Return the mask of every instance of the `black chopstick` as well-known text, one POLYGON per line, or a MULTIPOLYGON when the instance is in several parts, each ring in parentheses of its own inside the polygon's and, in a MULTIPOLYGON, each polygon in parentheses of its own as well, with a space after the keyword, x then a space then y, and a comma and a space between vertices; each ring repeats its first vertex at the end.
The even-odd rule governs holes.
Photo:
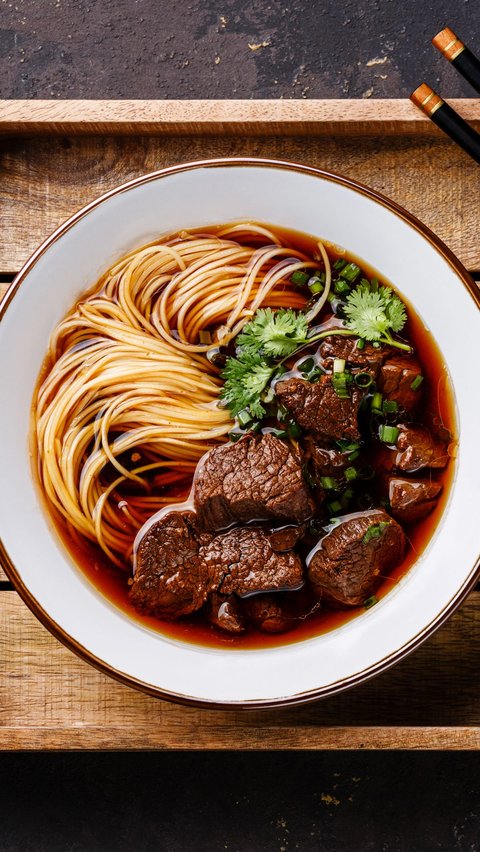
POLYGON ((435 46, 452 64, 473 87, 480 94, 480 62, 477 58, 471 51, 456 35, 450 28, 445 28, 434 37, 432 41, 435 46))
POLYGON ((478 163, 480 164, 480 135, 454 110, 436 93, 427 84, 423 83, 409 96, 413 103, 418 107, 444 132, 478 163))

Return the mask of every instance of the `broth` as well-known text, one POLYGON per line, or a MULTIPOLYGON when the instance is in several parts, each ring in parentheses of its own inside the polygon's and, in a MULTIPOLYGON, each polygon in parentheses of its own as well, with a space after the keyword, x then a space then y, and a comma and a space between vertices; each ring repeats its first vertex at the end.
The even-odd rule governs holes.
MULTIPOLYGON (((365 611, 364 606, 340 610, 324 607, 307 616, 288 632, 273 634, 264 633, 250 625, 244 634, 231 635, 209 624, 201 611, 172 622, 139 613, 130 603, 128 596, 130 572, 127 565, 123 571, 114 566, 100 548, 83 538, 66 524, 55 522, 56 529, 70 555, 91 583, 113 604, 139 623, 173 639, 219 648, 254 649, 273 647, 300 641, 325 633, 348 622, 365 611)), ((423 367, 427 380, 424 384, 422 401, 419 409, 420 418, 425 425, 436 428, 440 422, 452 435, 456 435, 453 392, 441 354, 431 334, 406 300, 401 296, 408 309, 408 319, 403 334, 414 345, 415 353, 423 367)), ((442 484, 443 489, 434 511, 426 518, 414 524, 402 524, 409 542, 404 561, 384 578, 375 596, 380 600, 401 580, 426 548, 440 520, 448 499, 454 471, 454 462, 451 458, 445 470, 430 471, 429 475, 442 484)), ((315 238, 298 232, 268 225, 288 246, 296 248, 311 256, 316 248, 315 238)), ((347 252, 339 252, 338 248, 324 244, 332 263, 339 257, 356 262, 368 278, 376 277, 381 283, 391 284, 364 261, 347 252)), ((188 496, 192 480, 184 479, 180 485, 168 489, 170 495, 180 502, 188 496)), ((389 451, 381 448, 380 453, 368 460, 377 469, 382 463, 382 453, 389 451)), ((198 234, 214 234, 226 226, 197 229, 198 234)), ((119 489, 119 498, 127 501, 132 492, 131 484, 123 491, 119 489)), ((48 367, 47 363, 42 370, 42 377, 48 367)), ((157 509, 152 505, 152 515, 157 509)), ((241 243, 241 236, 235 237, 241 243)), ((315 598, 312 591, 312 605, 315 598)), ((287 593, 277 592, 280 596, 287 593)))

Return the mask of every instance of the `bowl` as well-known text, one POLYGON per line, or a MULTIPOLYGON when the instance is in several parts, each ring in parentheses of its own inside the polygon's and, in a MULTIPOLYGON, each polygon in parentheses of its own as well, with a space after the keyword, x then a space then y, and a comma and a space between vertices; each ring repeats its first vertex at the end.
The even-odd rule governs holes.
POLYGON ((73 216, 39 247, 12 284, 3 304, 0 340, 0 438, 2 567, 34 615, 61 641, 94 666, 125 683, 161 697, 180 702, 219 707, 261 707, 301 703, 341 691, 372 677, 401 659, 426 639, 458 606, 476 581, 478 565, 478 507, 479 503, 478 446, 479 401, 476 347, 478 297, 475 286, 458 260, 436 236, 398 205, 350 179, 296 164, 252 159, 230 159, 183 164, 138 178, 102 196, 73 216), (448 505, 426 550, 397 586, 378 605, 338 629, 309 640, 261 650, 237 650, 202 647, 171 639, 134 621, 98 592, 68 555, 51 526, 35 484, 29 448, 31 402, 50 333, 75 301, 115 259, 167 231, 249 217, 314 234, 350 250, 378 270, 412 303, 440 346, 454 386, 460 445, 448 505))

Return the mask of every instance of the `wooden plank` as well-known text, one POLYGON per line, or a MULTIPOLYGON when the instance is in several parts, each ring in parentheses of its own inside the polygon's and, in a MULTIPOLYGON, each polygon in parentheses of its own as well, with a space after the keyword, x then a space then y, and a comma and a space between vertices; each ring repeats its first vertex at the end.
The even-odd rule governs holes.
POLYGON ((39 243, 63 221, 82 206, 104 192, 134 177, 178 162, 225 156, 257 156, 291 160, 340 172, 366 183, 402 204, 434 230, 470 269, 480 269, 480 243, 478 239, 478 198, 480 194, 480 168, 451 142, 423 136, 394 138, 386 135, 360 140, 354 137, 316 137, 304 138, 276 136, 244 139, 232 136, 184 137, 124 137, 94 138, 86 137, 4 140, 0 152, 0 273, 16 272, 39 243))
MULTIPOLYGON (((302 100, 289 99, 285 100, 232 100, 154 101, 136 100, 104 101, 86 100, 60 101, 54 100, 0 101, 0 135, 59 134, 174 134, 185 133, 195 135, 227 133, 237 135, 262 134, 310 134, 351 136, 360 135, 425 133, 434 136, 440 136, 440 131, 408 99, 368 100, 302 100)), ((480 126, 480 99, 458 99, 451 101, 452 106, 476 126, 480 126)))
POLYGON ((473 593, 450 621, 409 658, 376 679, 343 695, 302 707, 262 711, 230 711, 200 710, 161 702, 108 679, 66 650, 40 625, 14 592, 1 592, 0 597, 0 748, 50 749, 81 748, 124 749, 233 748, 237 749, 410 748, 480 748, 480 593, 473 593))

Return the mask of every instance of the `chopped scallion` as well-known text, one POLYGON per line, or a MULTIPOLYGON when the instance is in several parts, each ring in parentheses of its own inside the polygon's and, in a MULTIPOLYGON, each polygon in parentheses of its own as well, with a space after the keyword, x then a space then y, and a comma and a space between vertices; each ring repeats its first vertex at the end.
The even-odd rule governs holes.
POLYGON ((356 479, 358 474, 356 468, 352 466, 348 466, 350 467, 347 467, 344 474, 347 481, 352 481, 356 479))
POLYGON ((385 529, 389 524, 388 520, 387 522, 381 522, 377 524, 370 526, 362 538, 362 542, 366 544, 373 539, 378 538, 382 535, 385 529))
POLYGON ((238 413, 237 418, 240 426, 244 427, 252 421, 252 417, 247 409, 244 409, 238 413))
POLYGON ((355 384, 359 387, 363 389, 369 388, 373 381, 372 377, 369 373, 365 372, 359 372, 354 377, 355 384))
POLYGON ((307 379, 310 383, 314 383, 318 381, 321 377, 323 374, 321 370, 317 367, 311 371, 306 377, 307 379))
POLYGON ((302 374, 308 374, 315 368, 315 363, 314 358, 310 357, 303 360, 298 364, 298 368, 302 374))
POLYGON ((327 476, 320 477, 320 483, 323 488, 327 490, 338 490, 338 482, 335 478, 327 476))
POLYGON ((339 278, 335 283, 333 287, 334 291, 337 295, 342 295, 350 292, 350 285, 346 281, 341 278, 339 278))
POLYGON ((370 608, 379 602, 377 596, 373 595, 366 599, 364 603, 365 609, 369 609, 370 608))
POLYGON ((333 265, 333 268, 338 271, 340 271, 347 265, 347 261, 345 259, 339 258, 338 258, 333 265))
POLYGON ((348 454, 348 458, 350 462, 352 462, 356 460, 359 456, 360 454, 359 450, 354 450, 348 454))
POLYGON ((383 413, 388 414, 395 413, 398 409, 398 403, 394 400, 384 400, 383 403, 383 413))
POLYGON ((348 389, 349 382, 351 381, 351 374, 344 372, 342 373, 334 373, 332 377, 332 384, 336 394, 339 398, 348 399, 350 396, 348 389))
POLYGON ((421 385, 424 379, 423 375, 417 375, 412 382, 410 386, 413 391, 416 391, 421 385))
POLYGON ((340 374, 344 373, 345 369, 345 363, 346 365, 345 359, 335 358, 333 364, 333 372, 336 374, 340 374))
POLYGON ((312 276, 308 282, 308 287, 312 294, 316 295, 320 293, 324 290, 324 285, 318 276, 312 276))
POLYGON ((350 284, 354 283, 360 274, 362 269, 356 264, 352 262, 348 263, 342 268, 341 273, 342 278, 346 280, 350 284))
POLYGON ((349 441, 348 439, 338 439, 336 442, 337 445, 342 452, 351 452, 360 449, 360 444, 356 442, 349 441))
POLYGON ((290 280, 294 285, 299 286, 304 286, 308 283, 309 279, 309 274, 300 270, 296 270, 296 271, 292 273, 290 280))
POLYGON ((377 392, 373 394, 371 406, 372 412, 382 413, 383 396, 381 393, 377 392))
POLYGON ((393 445, 396 443, 399 434, 399 430, 397 427, 384 424, 382 424, 379 429, 379 437, 382 442, 393 445))
POLYGON ((360 337, 357 341, 356 348, 359 350, 363 350, 365 346, 365 340, 361 338, 360 337))
POLYGON ((329 502, 327 505, 328 510, 333 514, 337 513, 342 511, 344 507, 342 505, 340 501, 336 500, 335 501, 329 502))

